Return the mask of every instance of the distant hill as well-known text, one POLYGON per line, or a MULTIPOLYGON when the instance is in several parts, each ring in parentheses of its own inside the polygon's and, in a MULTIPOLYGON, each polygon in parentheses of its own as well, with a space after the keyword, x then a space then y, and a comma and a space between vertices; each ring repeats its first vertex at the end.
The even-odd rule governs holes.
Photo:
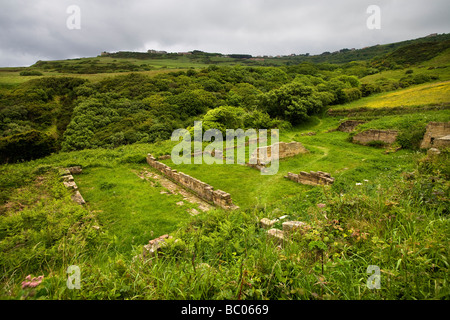
MULTIPOLYGON (((442 51, 442 47, 447 46, 448 48, 448 41, 450 41, 450 34, 445 34, 433 35, 420 38, 382 45, 377 45, 359 49, 342 49, 333 53, 327 52, 317 55, 308 56, 304 55, 293 57, 292 60, 300 62, 304 61, 308 61, 316 63, 347 63, 353 61, 368 61, 374 59, 378 60, 393 54, 392 58, 393 60, 397 59, 401 54, 406 52, 410 53, 419 47, 423 52, 427 52, 427 48, 432 47, 430 51, 438 53, 442 51), (393 53, 398 50, 401 50, 396 54, 393 53), (402 53, 402 48, 404 48, 402 53)), ((432 54, 423 54, 421 62, 430 59, 430 58, 423 60, 426 56, 430 57, 432 54)))
POLYGON ((373 62, 374 66, 380 65, 390 67, 395 64, 402 65, 415 65, 419 63, 427 61, 435 57, 450 47, 450 40, 446 40, 441 42, 434 42, 430 41, 426 42, 419 42, 410 44, 403 46, 388 54, 384 56, 379 58, 375 58, 373 62))
POLYGON ((159 66, 171 65, 177 62, 185 67, 208 64, 223 65, 236 64, 260 66, 271 66, 294 65, 305 62, 316 63, 342 64, 354 61, 371 61, 376 66, 390 67, 396 64, 414 64, 429 60, 444 50, 450 47, 450 34, 444 33, 389 44, 378 45, 357 49, 344 48, 334 52, 324 52, 318 55, 300 54, 295 54, 287 56, 262 56, 254 57, 248 54, 233 54, 211 53, 195 50, 188 52, 180 52, 168 53, 164 51, 149 50, 148 52, 140 52, 122 51, 110 53, 104 51, 98 57, 56 61, 39 61, 31 67, 66 73, 92 73, 135 71, 145 71, 152 70, 155 65, 147 62, 152 61, 159 66), (108 62, 101 64, 102 60, 108 62))

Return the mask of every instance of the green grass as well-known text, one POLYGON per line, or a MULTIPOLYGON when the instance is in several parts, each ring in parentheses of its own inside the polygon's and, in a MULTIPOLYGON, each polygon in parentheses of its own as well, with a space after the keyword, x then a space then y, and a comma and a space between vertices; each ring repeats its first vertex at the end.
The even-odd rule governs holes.
POLYGON ((144 169, 151 170, 144 160, 147 153, 166 154, 173 143, 129 145, 112 150, 99 149, 56 154, 46 158, 20 164, 1 166, 1 184, 5 189, 0 225, 1 243, 6 246, 1 255, 2 279, 1 296, 6 298, 83 299, 448 299, 448 232, 447 205, 448 183, 441 170, 449 158, 443 158, 441 163, 418 162, 424 155, 408 150, 387 154, 381 149, 351 144, 346 133, 326 131, 337 127, 339 120, 334 118, 314 118, 308 123, 293 130, 280 132, 281 141, 300 141, 310 150, 309 154, 281 160, 279 173, 273 176, 262 176, 257 170, 237 165, 189 166, 168 164, 231 194, 241 209, 236 211, 214 210, 192 217, 186 212, 187 206, 176 206, 181 197, 160 194, 161 187, 139 178, 137 173, 144 169), (308 222, 311 228, 304 236, 278 250, 259 226, 258 220, 264 217, 275 218, 285 214, 291 219, 308 222), (51 167, 83 165, 83 174, 74 177, 88 204, 84 208, 71 203, 68 192, 51 172, 51 167), (283 174, 297 171, 321 170, 330 172, 337 180, 330 188, 304 186, 285 179, 283 174), (170 243, 158 257, 148 260, 135 259, 147 241, 168 231, 180 241, 170 243), (379 265, 382 273, 382 290, 372 291, 366 287, 367 265, 379 265), (78 265, 82 271, 81 290, 67 290, 65 269, 72 264, 78 265), (36 291, 19 288, 27 274, 46 276, 36 291), (415 172, 414 178, 404 179, 404 172, 415 172), (316 207, 319 202, 326 205, 323 212, 316 207), (300 135, 310 131, 318 132, 315 136, 300 135), (53 178, 42 180, 37 178, 48 174, 53 178), (24 230, 19 235, 13 230, 24 230))
POLYGON ((439 81, 445 81, 450 80, 450 49, 447 49, 437 56, 427 61, 423 62, 416 66, 406 67, 400 69, 383 71, 375 74, 364 77, 361 80, 362 83, 374 83, 378 80, 384 79, 397 80, 397 81, 406 76, 406 70, 413 70, 412 75, 423 75, 432 76, 434 75, 439 77, 439 81))
POLYGON ((183 200, 182 196, 161 194, 162 187, 152 186, 151 182, 139 178, 138 173, 144 169, 149 169, 142 166, 133 167, 123 165, 112 168, 87 168, 82 175, 76 176, 76 181, 84 198, 89 204, 89 208, 97 213, 98 219, 103 226, 120 241, 120 251, 125 252, 132 252, 132 246, 138 246, 147 244, 149 240, 171 232, 177 229, 181 223, 186 222, 190 216, 187 210, 191 205, 187 203, 181 207, 175 203, 183 200))
MULTIPOLYGON (((413 106, 448 103, 448 52, 412 69, 414 74, 438 74, 439 81, 375 95, 335 108, 356 109, 366 107, 381 109, 402 105, 411 107, 411 115, 357 116, 369 121, 358 127, 358 131, 370 128, 400 130, 399 143, 405 149, 395 152, 349 143, 350 134, 335 131, 341 119, 337 117, 313 117, 307 122, 290 130, 280 130, 280 141, 299 141, 311 152, 281 160, 278 174, 265 176, 255 169, 235 164, 197 165, 174 165, 170 159, 162 161, 170 166, 229 193, 240 210, 228 211, 219 208, 191 217, 186 209, 198 207, 192 204, 177 205, 183 196, 160 194, 164 189, 157 181, 141 179, 138 174, 145 170, 157 173, 145 163, 147 153, 157 156, 169 154, 176 143, 171 141, 123 146, 115 149, 98 149, 59 153, 34 161, 0 166, 0 297, 6 299, 338 299, 449 299, 448 256, 450 225, 448 221, 450 164, 448 151, 433 159, 415 149, 428 121, 450 121, 448 110, 418 111, 413 106), (278 248, 259 225, 260 218, 277 218, 287 214, 289 220, 306 221, 310 227, 304 234, 278 248), (87 204, 81 207, 71 201, 69 191, 64 188, 54 168, 81 165, 84 172, 74 178, 87 204), (318 187, 301 185, 284 178, 287 172, 328 171, 336 180, 332 186, 318 187), (179 240, 170 242, 159 255, 150 259, 141 259, 142 246, 165 232, 179 240), (69 290, 66 286, 68 265, 78 265, 82 271, 82 290, 69 290), (369 290, 366 285, 368 265, 378 265, 381 270, 381 290, 369 290), (36 289, 21 289, 21 283, 28 274, 45 276, 44 282, 36 289), (312 131, 317 134, 310 136, 304 134, 312 131)), ((151 60, 123 59, 135 65, 145 64, 156 69, 142 72, 152 74, 205 65, 185 58, 175 60, 151 60)), ((21 77, 18 70, 0 71, 0 94, 33 77, 21 77)), ((364 84, 383 78, 399 81, 407 70, 392 70, 360 79, 364 84)), ((102 64, 113 63, 113 58, 90 58, 63 61, 71 66, 81 62, 102 64)), ((97 81, 117 73, 88 74, 69 74, 97 81)), ((54 75, 54 71, 44 71, 44 75, 54 75)), ((56 133, 53 125, 47 132, 56 133)), ((282 228, 280 221, 273 227, 282 228)), ((224 59, 222 63, 234 63, 224 59)))
POLYGON ((337 128, 339 121, 333 118, 317 119, 310 122, 319 124, 306 125, 306 129, 297 128, 291 132, 281 132, 281 139, 286 142, 299 141, 311 152, 307 154, 300 154, 294 157, 280 160, 278 173, 272 176, 262 175, 258 170, 236 164, 220 164, 206 165, 186 164, 176 165, 170 160, 162 161, 173 168, 197 178, 211 185, 216 189, 221 189, 231 194, 234 203, 244 208, 248 208, 257 205, 264 205, 275 202, 282 197, 287 198, 314 188, 309 186, 297 184, 285 178, 288 172, 298 173, 302 171, 323 171, 328 172, 339 181, 343 181, 354 184, 365 179, 372 179, 378 175, 380 171, 392 170, 399 167, 399 158, 410 157, 409 152, 405 151, 394 154, 384 154, 384 150, 356 145, 349 142, 347 133, 337 132, 326 132, 331 129, 337 128), (316 136, 301 136, 302 132, 317 131, 316 136))

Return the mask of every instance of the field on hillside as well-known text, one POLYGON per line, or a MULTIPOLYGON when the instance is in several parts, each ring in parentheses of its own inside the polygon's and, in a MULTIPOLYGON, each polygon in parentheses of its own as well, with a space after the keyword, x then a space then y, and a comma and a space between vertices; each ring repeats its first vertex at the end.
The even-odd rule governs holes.
POLYGON ((375 95, 333 108, 334 109, 340 109, 344 108, 348 109, 369 108, 369 109, 376 108, 416 107, 436 105, 448 106, 450 99, 450 81, 443 82, 438 82, 430 84, 426 84, 418 85, 408 88, 391 92, 377 94, 375 95))
POLYGON ((336 54, 275 59, 264 62, 197 52, 191 56, 143 57, 141 53, 119 53, 115 56, 39 62, 28 68, 3 68, 0 73, 0 299, 251 300, 449 300, 450 169, 449 148, 441 148, 439 155, 429 154, 420 147, 428 122, 450 122, 450 91, 449 54, 444 37, 441 52, 423 40, 336 54), (194 121, 202 121, 203 133, 210 128, 225 135, 226 129, 279 129, 279 141, 301 143, 309 152, 280 160, 279 169, 274 175, 262 175, 257 169, 237 164, 175 164, 171 159, 159 160, 169 166, 228 193, 239 209, 227 210, 217 207, 169 180, 145 161, 148 154, 157 157, 170 154, 179 141, 170 141, 173 130, 183 128, 191 135, 196 129, 194 121), (393 129, 399 133, 390 146, 376 141, 368 145, 352 143, 352 136, 368 129, 393 129), (286 174, 322 170, 336 179, 332 185, 310 186, 287 180, 286 174), (285 221, 301 221, 306 225, 279 244, 261 225, 261 218, 276 219, 272 227, 280 232, 285 221), (64 186, 59 169, 81 165, 82 174, 74 174, 73 179, 86 203, 82 206, 72 201, 73 192, 64 186), (74 265, 80 267, 80 289, 72 290, 67 285, 67 268, 74 265), (145 248, 149 241, 166 234, 171 236, 156 255, 145 248), (345 120, 365 120, 352 132, 336 131, 345 120), (370 288, 370 265, 380 271, 379 289, 370 288), (40 277, 39 282, 27 287, 25 280, 40 277), (420 54, 413 54, 419 44, 420 54))

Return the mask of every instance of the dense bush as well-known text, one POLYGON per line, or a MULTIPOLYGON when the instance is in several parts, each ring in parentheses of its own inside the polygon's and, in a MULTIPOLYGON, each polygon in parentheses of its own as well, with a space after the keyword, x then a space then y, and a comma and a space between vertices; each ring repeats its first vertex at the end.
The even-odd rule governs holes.
POLYGON ((299 82, 292 82, 270 92, 262 96, 260 102, 262 110, 267 112, 272 118, 277 118, 289 121, 294 125, 298 124, 306 120, 310 115, 317 114, 323 111, 329 101, 329 93, 324 92, 320 92, 314 87, 305 85, 299 82))
POLYGON ((28 70, 20 72, 20 76, 42 76, 43 74, 42 72, 35 70, 28 70))
POLYGON ((26 132, 16 134, 6 137, 0 138, 0 162, 4 163, 6 162, 10 163, 22 160, 30 160, 46 156, 56 151, 55 139, 54 139, 46 134, 35 130, 31 130, 26 132))
POLYGON ((402 130, 399 133, 396 140, 402 148, 415 150, 419 149, 421 141, 422 141, 426 130, 426 125, 422 123, 411 123, 409 127, 402 130))

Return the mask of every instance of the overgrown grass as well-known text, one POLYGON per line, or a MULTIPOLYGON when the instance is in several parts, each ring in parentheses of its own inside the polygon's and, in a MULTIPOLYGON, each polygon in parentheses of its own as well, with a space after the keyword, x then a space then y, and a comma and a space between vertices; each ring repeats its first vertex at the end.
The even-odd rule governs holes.
MULTIPOLYGON (((386 154, 383 150, 349 143, 347 133, 328 131, 337 127, 339 120, 334 118, 313 118, 308 124, 280 134, 281 141, 301 141, 311 152, 281 161, 278 175, 262 176, 258 170, 238 165, 174 165, 167 159, 167 164, 229 193, 241 209, 236 211, 214 210, 192 217, 186 212, 187 206, 176 206, 181 197, 160 194, 161 188, 139 178, 137 173, 149 168, 144 161, 147 153, 158 155, 170 153, 173 142, 132 145, 110 150, 98 149, 56 154, 40 160, 1 167, 2 213, 0 217, 2 286, 0 297, 8 299, 346 299, 448 299, 448 236, 449 162, 447 151, 434 159, 409 150, 386 154), (262 217, 276 218, 287 214, 286 220, 300 220, 310 224, 304 234, 278 248, 258 225, 262 217), (73 203, 52 167, 83 165, 83 174, 74 177, 88 204, 84 208, 73 203), (331 187, 304 186, 285 179, 286 172, 320 170, 330 172, 337 180, 331 187), (159 255, 149 259, 142 259, 142 245, 157 236, 169 231, 174 237, 159 255), (66 285, 68 265, 78 265, 81 271, 81 290, 69 290, 66 285), (367 286, 367 268, 371 264, 381 268, 381 290, 370 290, 367 286), (44 282, 34 289, 21 289, 21 283, 29 273, 33 276, 44 275, 44 282), (313 131, 316 135, 301 135, 313 131)), ((372 121, 377 126, 402 123, 402 116, 372 121)), ((444 114, 435 113, 433 119, 443 119, 444 114)), ((281 228, 281 221, 274 226, 281 228)))
POLYGON ((181 195, 160 194, 163 189, 156 181, 140 178, 145 170, 150 170, 145 166, 120 165, 113 168, 98 167, 94 168, 87 168, 82 175, 76 176, 76 181, 80 186, 80 191, 89 204, 89 208, 95 212, 100 222, 119 242, 118 248, 121 252, 128 253, 132 251, 133 246, 139 246, 147 244, 149 240, 174 231, 180 223, 185 222, 190 217, 188 209, 193 206, 186 202, 182 207, 176 204, 184 199, 181 195))

